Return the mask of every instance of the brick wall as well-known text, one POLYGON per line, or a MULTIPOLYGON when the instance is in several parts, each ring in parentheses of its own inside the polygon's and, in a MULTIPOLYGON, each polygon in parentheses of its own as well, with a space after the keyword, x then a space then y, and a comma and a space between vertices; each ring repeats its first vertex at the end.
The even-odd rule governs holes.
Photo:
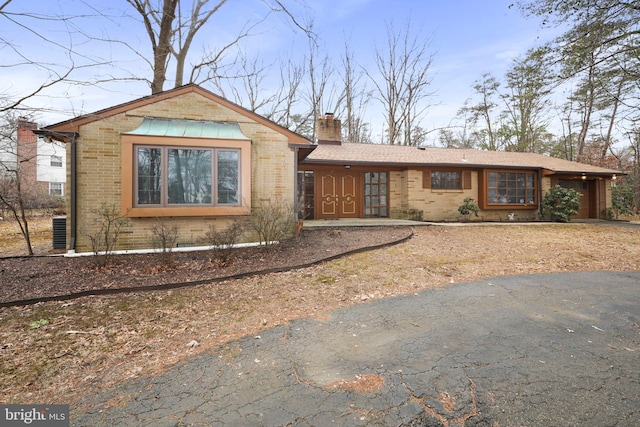
POLYGON ((341 121, 337 119, 331 114, 326 114, 328 115, 318 117, 316 124, 316 128, 318 143, 329 143, 340 144, 342 140, 342 132, 341 121))
MULTIPOLYGON (((472 198, 478 203, 478 174, 475 170, 471 174, 471 189, 465 190, 435 190, 428 188, 423 188, 422 178, 423 170, 412 169, 407 171, 392 172, 390 194, 390 199, 393 216, 400 216, 400 212, 415 209, 423 212, 423 219, 427 221, 458 221, 462 218, 457 208, 463 204, 465 198, 472 198)), ((480 210, 479 218, 492 221, 508 221, 511 211, 506 210, 480 210)), ((538 218, 537 209, 513 211, 516 220, 534 220, 538 218)), ((548 189, 549 179, 544 178, 543 183, 543 190, 548 189)))
POLYGON ((31 199, 40 196, 46 196, 48 193, 48 183, 40 182, 37 181, 37 167, 38 143, 37 136, 31 131, 37 128, 37 124, 29 121, 23 118, 19 118, 17 129, 17 157, 20 169, 20 179, 21 191, 26 195, 30 195, 31 199))
MULTIPOLYGON (((121 133, 130 131, 138 127, 145 116, 150 117, 238 122, 243 134, 251 140, 252 159, 251 172, 251 199, 253 207, 268 201, 276 201, 287 206, 294 206, 294 155, 285 136, 240 114, 196 93, 190 92, 175 97, 140 107, 81 126, 77 147, 78 164, 77 177, 78 238, 75 249, 80 252, 91 251, 89 235, 96 232, 94 211, 103 203, 119 208, 122 186, 132 184, 121 182, 121 133)), ((199 243, 211 224, 219 230, 235 218, 227 217, 169 217, 162 220, 168 223, 177 225, 179 232, 179 243, 187 245, 199 243)), ((154 218, 130 218, 121 235, 119 249, 151 248, 152 227, 158 220, 154 218)), ((253 240, 254 236, 248 235, 245 240, 253 240)), ((247 217, 241 217, 241 221, 247 221, 247 217)))

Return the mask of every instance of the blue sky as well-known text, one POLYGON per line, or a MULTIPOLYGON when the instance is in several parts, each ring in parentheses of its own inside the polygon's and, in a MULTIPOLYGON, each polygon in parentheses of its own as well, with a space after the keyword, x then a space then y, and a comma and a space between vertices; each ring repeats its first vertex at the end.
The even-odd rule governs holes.
POLYGON ((431 39, 430 47, 434 54, 432 88, 435 93, 431 101, 434 105, 430 107, 423 122, 424 127, 431 128, 446 126, 470 95, 474 81, 480 79, 483 73, 491 73, 500 78, 510 66, 515 58, 552 37, 549 30, 541 31, 538 19, 523 17, 512 0, 437 0, 415 1, 353 0, 343 2, 339 9, 324 8, 318 16, 322 23, 323 37, 336 37, 344 33, 349 33, 353 42, 365 52, 372 52, 372 43, 384 44, 385 40, 385 23, 391 20, 397 24, 403 24, 410 18, 415 28, 421 27, 423 35, 431 39))
MULTIPOLYGON (((471 93, 471 85, 487 71, 500 78, 515 58, 552 37, 548 30, 541 31, 537 20, 523 17, 515 6, 509 7, 515 0, 349 0, 333 1, 307 0, 308 8, 298 9, 302 15, 313 17, 314 27, 320 38, 321 49, 333 58, 337 65, 344 50, 345 38, 349 40, 358 63, 369 70, 375 67, 373 59, 376 46, 386 44, 386 25, 391 22, 400 27, 410 19, 413 29, 430 41, 429 49, 434 55, 432 70, 433 80, 431 90, 435 93, 422 123, 426 129, 446 126, 471 93)), ((117 85, 111 84, 102 87, 58 86, 31 102, 31 106, 46 108, 39 121, 47 124, 128 101, 150 93, 147 83, 131 81, 117 85)), ((123 0, 109 2, 88 0, 84 3, 70 0, 14 0, 7 10, 14 11, 22 10, 35 11, 51 16, 73 13, 91 13, 91 5, 111 16, 109 21, 85 16, 76 25, 92 34, 107 38, 125 37, 132 48, 148 52, 148 42, 142 30, 133 28, 132 21, 121 15, 127 6, 123 0)), ((246 50, 277 61, 284 55, 305 54, 306 43, 302 34, 293 32, 290 25, 281 17, 273 17, 260 26, 259 34, 246 40, 246 50)), ((84 43, 76 41, 76 47, 92 60, 115 60, 117 65, 87 70, 90 74, 98 72, 106 78, 110 75, 121 75, 125 72, 150 78, 149 66, 130 49, 94 41, 84 43)), ((210 27, 197 38, 191 51, 196 54, 205 46, 216 45, 210 41, 233 37, 238 26, 246 22, 248 17, 260 15, 259 1, 231 0, 210 22, 210 27)), ((68 59, 55 46, 40 39, 23 27, 2 24, 0 28, 0 36, 16 45, 21 53, 33 59, 44 59, 51 64, 68 64, 68 59)), ((42 76, 43 71, 29 66, 1 68, 0 93, 18 94, 42 76)), ((38 21, 33 28, 64 45, 69 39, 67 30, 78 30, 58 21, 38 21)), ((5 46, 0 49, 0 62, 16 61, 16 54, 5 46)), ((371 105, 370 111, 373 133, 381 126, 376 105, 371 105)), ((75 77, 82 81, 83 72, 78 72, 75 77)))

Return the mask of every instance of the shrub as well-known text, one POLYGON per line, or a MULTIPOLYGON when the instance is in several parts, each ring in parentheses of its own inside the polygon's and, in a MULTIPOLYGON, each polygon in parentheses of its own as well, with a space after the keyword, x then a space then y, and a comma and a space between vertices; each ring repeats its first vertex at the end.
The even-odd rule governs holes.
POLYGON ((203 241, 206 245, 213 247, 212 253, 214 258, 224 264, 228 263, 230 261, 233 247, 239 240, 241 236, 245 233, 245 226, 237 220, 234 220, 230 226, 221 231, 217 230, 215 225, 210 225, 208 230, 205 234, 203 241))
POLYGON ((254 209, 251 219, 251 227, 257 233, 260 243, 269 246, 292 234, 296 223, 293 207, 284 206, 283 204, 270 201, 254 209))
POLYGON ((475 202, 473 198, 465 198, 462 205, 458 206, 458 212, 462 215, 468 220, 472 212, 477 218, 479 215, 479 210, 480 210, 478 206, 475 202))
POLYGON ((112 253, 116 247, 117 243, 122 227, 128 224, 128 218, 120 214, 118 208, 114 205, 108 205, 104 202, 100 207, 91 211, 95 216, 93 223, 94 225, 92 232, 83 232, 82 234, 88 237, 91 243, 92 250, 96 257, 96 265, 101 266, 107 265, 111 258, 112 253))
POLYGON ((633 215, 634 205, 634 197, 635 193, 634 184, 634 177, 629 176, 621 179, 612 187, 612 207, 606 209, 611 211, 605 213, 608 219, 618 219, 619 215, 633 215))
POLYGON ((158 218, 156 223, 153 224, 152 231, 152 242, 154 249, 161 250, 162 260, 165 265, 173 266, 173 254, 172 249, 176 244, 178 232, 177 226, 168 224, 166 220, 158 218))
POLYGON ((580 201, 581 194, 573 189, 567 189, 557 185, 549 189, 542 202, 543 211, 550 216, 552 221, 565 222, 569 222, 572 216, 578 213, 580 208, 580 201))

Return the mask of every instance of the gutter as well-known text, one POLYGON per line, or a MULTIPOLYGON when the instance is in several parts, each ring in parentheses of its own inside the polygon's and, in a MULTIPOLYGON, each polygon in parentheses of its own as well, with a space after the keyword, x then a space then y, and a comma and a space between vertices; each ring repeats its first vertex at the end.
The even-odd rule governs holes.
POLYGON ((71 143, 70 164, 70 208, 71 212, 69 213, 70 219, 70 240, 67 248, 70 253, 74 253, 77 237, 77 139, 80 133, 74 132, 56 131, 44 129, 35 129, 33 133, 43 137, 46 142, 51 142, 51 140, 56 140, 65 143, 71 143))

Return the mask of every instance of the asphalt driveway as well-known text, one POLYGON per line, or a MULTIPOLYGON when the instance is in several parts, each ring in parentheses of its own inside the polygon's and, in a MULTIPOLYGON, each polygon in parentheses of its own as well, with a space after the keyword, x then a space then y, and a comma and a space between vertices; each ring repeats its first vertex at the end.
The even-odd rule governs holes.
POLYGON ((372 426, 623 426, 640 425, 640 273, 594 272, 504 277, 461 284, 401 297, 383 299, 332 312, 326 320, 305 319, 230 343, 225 347, 187 359, 162 376, 125 383, 117 390, 87 399, 82 405, 94 405, 90 411, 72 414, 72 425, 167 426, 195 425, 214 426, 372 426))

